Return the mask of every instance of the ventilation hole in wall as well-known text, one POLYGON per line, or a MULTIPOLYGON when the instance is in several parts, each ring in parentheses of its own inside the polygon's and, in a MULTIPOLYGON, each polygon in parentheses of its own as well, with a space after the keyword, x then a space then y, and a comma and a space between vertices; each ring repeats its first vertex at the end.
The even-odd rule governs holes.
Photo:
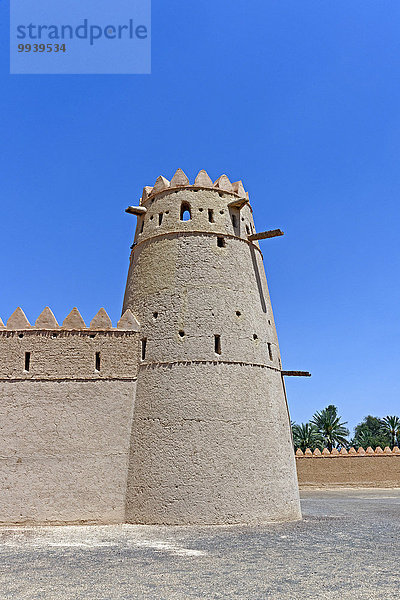
POLYGON ((186 202, 182 202, 181 207, 180 216, 180 220, 184 221, 188 221, 191 220, 191 210, 190 205, 186 202))
POLYGON ((166 209, 165 214, 169 214, 169 210, 167 210, 166 209))
POLYGON ((273 360, 272 347, 271 343, 268 342, 267 344, 268 348, 269 359, 272 361, 273 360))
POLYGON ((219 197, 223 198, 224 196, 222 192, 218 192, 219 197))
POLYGON ((182 330, 179 331, 179 335, 182 339, 185 335, 185 332, 182 330))
POLYGON ((241 220, 244 221, 245 220, 244 217, 241 217, 241 220))
POLYGON ((268 318, 268 324, 271 325, 271 322, 268 318))
POLYGON ((142 338, 141 341, 141 359, 142 361, 145 360, 146 355, 147 339, 148 338, 142 338))
POLYGON ((154 312, 153 313, 153 318, 156 319, 158 318, 158 312, 156 311, 154 312))
POLYGON ((250 235, 250 231, 248 226, 246 223, 246 231, 248 235, 250 235))
POLYGON ((23 334, 19 334, 18 337, 22 339, 24 336, 23 334))
POLYGON ((140 233, 143 233, 144 225, 144 219, 142 219, 140 229, 140 233))
POLYGON ((31 354, 30 352, 25 352, 25 359, 24 368, 26 372, 29 372, 30 368, 30 364, 31 354))
POLYGON ((217 246, 221 248, 224 248, 226 244, 225 239, 224 237, 220 236, 218 236, 217 239, 217 246))
POLYGON ((221 339, 220 335, 214 335, 214 350, 216 354, 220 355, 221 353, 221 339))
POLYGON ((88 336, 92 339, 94 339, 96 336, 96 334, 91 334, 88 336))
POLYGON ((100 357, 100 352, 96 352, 95 355, 95 369, 96 371, 100 371, 101 364, 100 357))
POLYGON ((158 222, 159 226, 161 226, 163 218, 163 213, 159 213, 158 218, 158 222))
POLYGON ((232 214, 231 215, 231 219, 233 227, 236 228, 237 226, 237 220, 236 215, 232 214))
POLYGON ((240 311, 236 311, 236 316, 240 317, 241 316, 241 312, 240 311))
POLYGON ((153 215, 151 215, 150 218, 150 220, 153 220, 153 215))
POLYGON ((59 334, 57 333, 53 333, 51 336, 52 340, 53 339, 57 338, 59 334))
POLYGON ((224 210, 220 210, 220 213, 221 215, 224 214, 224 210))
POLYGON ((210 223, 214 223, 214 220, 213 209, 208 209, 208 219, 210 223))
POLYGON ((253 340, 257 340, 258 338, 257 334, 253 334, 253 340))
POLYGON ((203 208, 199 208, 199 212, 203 212, 204 209, 203 208))

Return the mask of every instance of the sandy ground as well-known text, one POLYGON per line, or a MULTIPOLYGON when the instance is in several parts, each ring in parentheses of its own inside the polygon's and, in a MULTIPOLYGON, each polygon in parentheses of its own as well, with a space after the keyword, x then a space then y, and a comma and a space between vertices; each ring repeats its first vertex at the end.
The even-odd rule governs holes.
POLYGON ((354 490, 302 492, 303 522, 255 527, 185 527, 173 528, 126 525, 118 526, 101 526, 0 528, 0 600, 137 600, 235 599, 248 600, 307 600, 311 599, 348 600, 398 600, 400 593, 400 490, 354 490))

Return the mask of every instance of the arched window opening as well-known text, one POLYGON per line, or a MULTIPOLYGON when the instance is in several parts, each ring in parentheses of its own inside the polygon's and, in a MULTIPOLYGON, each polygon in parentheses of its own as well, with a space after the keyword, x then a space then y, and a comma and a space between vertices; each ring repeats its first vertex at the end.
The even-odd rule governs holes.
POLYGON ((191 210, 190 206, 187 202, 183 202, 181 205, 180 220, 183 221, 187 221, 191 220, 191 210))

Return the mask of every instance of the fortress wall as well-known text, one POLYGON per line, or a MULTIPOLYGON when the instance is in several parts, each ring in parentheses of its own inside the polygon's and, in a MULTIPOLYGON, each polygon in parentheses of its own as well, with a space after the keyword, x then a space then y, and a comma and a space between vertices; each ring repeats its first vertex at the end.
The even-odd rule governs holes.
POLYGON ((107 331, 83 330, 79 331, 63 330, 40 330, 32 328, 25 330, 0 330, 0 379, 12 380, 53 379, 108 379, 131 378, 133 373, 136 373, 138 357, 138 333, 114 330, 107 331), (29 370, 25 369, 25 355, 30 352, 29 370), (96 353, 100 353, 100 369, 96 370, 96 353))
POLYGON ((130 331, 76 331, 27 329, 23 331, 0 330, 0 524, 18 523, 73 523, 77 522, 120 523, 125 521, 126 479, 136 384, 139 342, 139 333, 130 331), (25 369, 25 352, 31 352, 29 371, 25 369), (100 351, 100 369, 96 370, 95 353, 100 351))
POLYGON ((400 487, 400 454, 392 454, 375 453, 370 455, 355 455, 311 456, 296 457, 297 472, 300 489, 317 488, 351 487, 384 488, 400 487))
POLYGON ((77 522, 124 523, 127 461, 136 382, 95 381, 79 382, 65 381, 20 381, 4 382, 0 382, 0 491, 0 523, 72 523, 77 522))

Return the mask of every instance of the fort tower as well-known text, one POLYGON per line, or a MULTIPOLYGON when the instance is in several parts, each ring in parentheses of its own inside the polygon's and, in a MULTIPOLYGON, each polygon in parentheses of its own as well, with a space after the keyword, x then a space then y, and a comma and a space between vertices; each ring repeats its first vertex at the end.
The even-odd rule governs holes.
POLYGON ((225 174, 213 183, 205 171, 201 171, 192 186, 183 171, 178 170, 171 182, 160 176, 153 188, 145 188, 139 206, 126 209, 138 217, 131 257, 123 310, 131 309, 140 324, 140 355, 128 475, 126 518, 128 522, 154 524, 194 524, 255 523, 300 519, 297 479, 278 343, 261 253, 257 240, 281 234, 279 230, 256 235, 250 203, 241 182, 231 184, 225 174))

